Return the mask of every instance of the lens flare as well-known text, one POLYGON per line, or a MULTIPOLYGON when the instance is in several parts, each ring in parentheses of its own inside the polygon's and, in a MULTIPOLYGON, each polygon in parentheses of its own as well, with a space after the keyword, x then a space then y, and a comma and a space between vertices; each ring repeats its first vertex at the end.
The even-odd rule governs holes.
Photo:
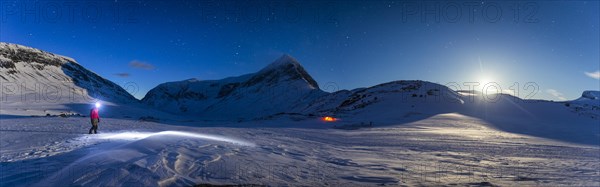
POLYGON ((100 108, 101 106, 100 102, 96 102, 95 105, 96 108, 100 108))

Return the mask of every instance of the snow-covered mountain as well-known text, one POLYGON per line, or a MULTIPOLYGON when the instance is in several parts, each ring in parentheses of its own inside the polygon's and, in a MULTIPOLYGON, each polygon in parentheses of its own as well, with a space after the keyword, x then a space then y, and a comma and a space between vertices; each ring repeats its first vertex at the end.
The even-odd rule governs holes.
POLYGON ((1 99, 4 105, 0 109, 2 114, 21 115, 39 115, 65 113, 85 113, 89 108, 89 104, 98 101, 114 104, 123 104, 138 103, 139 101, 118 85, 102 77, 78 64, 74 59, 33 48, 15 44, 5 43, 0 43, 0 81, 2 85, 1 99), (58 111, 53 113, 52 108, 58 111))
POLYGON ((176 82, 164 83, 149 91, 141 101, 167 112, 191 115, 214 119, 252 119, 258 117, 285 112, 289 113, 298 112, 307 107, 314 100, 327 94, 319 88, 317 83, 294 58, 288 55, 284 55, 256 73, 216 80, 209 80, 203 81, 192 79, 176 82))
POLYGON ((5 87, 11 88, 16 85, 14 92, 4 92, 4 97, 22 97, 24 102, 31 101, 35 102, 37 98, 42 101, 55 102, 67 101, 72 102, 86 101, 96 99, 113 102, 122 103, 134 102, 136 99, 125 90, 116 84, 83 67, 71 58, 16 44, 0 43, 0 77, 5 87))

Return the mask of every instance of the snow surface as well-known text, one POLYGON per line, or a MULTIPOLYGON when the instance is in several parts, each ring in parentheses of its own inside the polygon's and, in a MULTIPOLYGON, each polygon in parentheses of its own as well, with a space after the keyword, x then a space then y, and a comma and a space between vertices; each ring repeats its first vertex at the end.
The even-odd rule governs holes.
POLYGON ((282 119, 256 122, 222 124, 230 127, 191 127, 117 119, 104 119, 100 125, 100 134, 84 135, 90 125, 87 118, 70 118, 50 117, 1 119, 0 132, 1 171, 0 176, 0 186, 62 186, 66 185, 105 186, 189 186, 197 184, 253 184, 278 186, 297 185, 321 186, 407 185, 501 185, 516 186, 531 185, 552 186, 567 185, 600 186, 600 147, 569 143, 501 131, 483 120, 455 113, 446 113, 409 123, 352 130, 340 130, 329 128, 337 124, 311 120, 296 122, 282 119))

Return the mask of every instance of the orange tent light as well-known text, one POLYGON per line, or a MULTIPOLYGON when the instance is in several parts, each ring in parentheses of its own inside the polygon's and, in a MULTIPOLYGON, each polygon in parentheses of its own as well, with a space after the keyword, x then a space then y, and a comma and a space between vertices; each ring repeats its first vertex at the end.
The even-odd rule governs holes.
POLYGON ((322 118, 323 121, 330 122, 336 121, 337 119, 333 117, 329 116, 326 116, 322 118))

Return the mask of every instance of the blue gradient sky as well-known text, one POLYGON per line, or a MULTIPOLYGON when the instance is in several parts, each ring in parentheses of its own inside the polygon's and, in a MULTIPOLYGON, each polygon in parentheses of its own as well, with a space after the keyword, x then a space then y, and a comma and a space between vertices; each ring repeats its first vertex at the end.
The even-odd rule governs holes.
MULTIPOLYGON (((211 1, 155 1, 149 2, 127 1, 3 1, 0 5, 0 41, 21 44, 72 57, 89 69, 121 85, 134 81, 140 88, 133 94, 140 99, 150 89, 161 83, 191 78, 206 79, 218 79, 257 71, 286 52, 298 59, 321 86, 334 83, 340 90, 374 85, 395 80, 418 79, 441 83, 457 82, 496 81, 505 91, 515 83, 519 83, 519 97, 525 97, 531 90, 522 89, 527 82, 534 82, 540 87, 534 98, 557 100, 578 98, 583 90, 600 90, 600 80, 586 75, 600 70, 600 7, 597 1, 508 2, 492 1, 431 2, 357 1, 255 1, 251 2, 211 1)), ((335 91, 328 86, 327 91, 335 91)))

